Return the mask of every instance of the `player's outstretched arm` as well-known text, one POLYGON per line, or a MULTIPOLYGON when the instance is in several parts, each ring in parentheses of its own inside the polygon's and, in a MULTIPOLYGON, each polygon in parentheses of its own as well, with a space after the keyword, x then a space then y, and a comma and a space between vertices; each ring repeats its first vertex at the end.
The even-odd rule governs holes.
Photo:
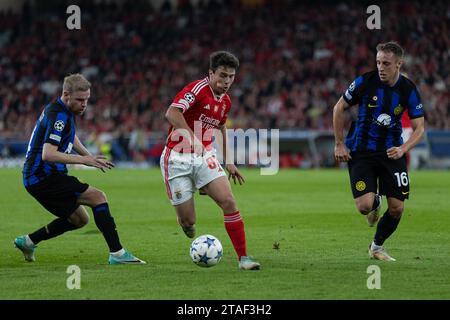
POLYGON ((58 147, 49 143, 45 143, 43 148, 42 157, 44 161, 59 163, 70 164, 82 164, 84 165, 98 168, 104 171, 104 169, 112 169, 114 166, 114 164, 106 159, 107 158, 103 156, 99 156, 85 155, 84 156, 78 155, 68 154, 61 152, 57 150, 58 147))
POLYGON ((348 150, 345 145, 343 136, 344 122, 344 113, 345 109, 349 106, 345 100, 341 97, 336 104, 333 109, 333 124, 335 140, 335 160, 340 161, 347 162, 351 157, 348 150))
POLYGON ((77 135, 75 135, 73 148, 78 154, 82 156, 89 155, 90 155, 90 153, 87 149, 82 143, 79 139, 77 135))
POLYGON ((243 176, 234 164, 226 164, 226 170, 227 170, 229 174, 228 179, 232 178, 234 183, 235 185, 236 183, 236 178, 240 185, 241 185, 245 183, 245 180, 243 176))
POLYGON ((425 124, 424 117, 420 117, 420 118, 411 119, 411 126, 413 130, 413 131, 409 139, 404 143, 406 150, 407 151, 408 151, 417 145, 421 140, 424 134, 424 130, 425 124))
POLYGON ((232 163, 233 159, 230 157, 228 157, 229 153, 228 152, 228 139, 227 130, 225 125, 223 125, 219 128, 220 132, 220 136, 216 136, 218 142, 222 144, 222 148, 223 158, 225 162, 225 167, 229 174, 229 175, 228 179, 232 178, 234 183, 235 185, 236 183, 236 178, 240 185, 241 185, 246 182, 243 176, 239 171, 236 166, 232 163))

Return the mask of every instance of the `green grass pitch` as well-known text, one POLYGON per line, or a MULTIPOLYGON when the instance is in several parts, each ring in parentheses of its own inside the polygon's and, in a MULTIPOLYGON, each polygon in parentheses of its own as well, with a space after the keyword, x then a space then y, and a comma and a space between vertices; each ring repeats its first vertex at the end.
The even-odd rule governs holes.
MULTIPOLYGON (((170 300, 199 299, 281 299, 285 300, 310 299, 450 299, 450 230, 449 197, 450 171, 414 171, 410 173, 411 193, 401 222, 396 232, 386 243, 389 253, 398 260, 392 264, 368 259, 367 248, 376 229, 368 227, 365 218, 356 211, 351 194, 346 170, 284 170, 273 176, 261 176, 258 170, 243 170, 247 183, 243 186, 232 187, 245 222, 248 252, 262 264, 262 270, 247 272, 238 270, 237 259, 223 224, 223 216, 219 208, 208 197, 196 195, 197 221, 197 234, 213 234, 221 240, 225 254, 219 265, 208 269, 198 267, 191 262, 189 255, 190 239, 186 238, 176 222, 175 213, 168 201, 159 170, 126 170, 116 169, 105 174, 92 170, 71 170, 71 174, 102 190, 107 194, 123 245, 149 264, 138 266, 108 266, 107 261, 108 253, 106 245, 93 220, 86 227, 39 244, 34 264, 25 262, 21 253, 12 246, 13 237, 31 232, 51 221, 54 217, 45 211, 23 188, 20 169, 1 169, 0 174, 0 239, 2 255, 0 261, 0 299, 166 299, 170 300), (81 271, 81 290, 69 290, 66 286, 69 265, 78 265, 81 271), (381 274, 381 289, 367 289, 367 281, 370 274, 366 272, 370 265, 379 265, 381 274), (273 249, 277 241, 280 248, 273 249)), ((382 210, 387 209, 385 200, 382 210)))

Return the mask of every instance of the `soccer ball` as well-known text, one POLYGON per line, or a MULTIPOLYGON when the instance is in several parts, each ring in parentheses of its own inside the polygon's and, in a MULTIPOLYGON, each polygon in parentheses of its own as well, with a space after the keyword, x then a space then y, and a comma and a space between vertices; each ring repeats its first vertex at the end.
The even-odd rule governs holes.
POLYGON ((219 240, 215 237, 211 235, 201 235, 192 242, 190 249, 190 255, 193 262, 199 266, 204 267, 210 267, 214 266, 219 263, 222 257, 223 253, 222 245, 219 240))

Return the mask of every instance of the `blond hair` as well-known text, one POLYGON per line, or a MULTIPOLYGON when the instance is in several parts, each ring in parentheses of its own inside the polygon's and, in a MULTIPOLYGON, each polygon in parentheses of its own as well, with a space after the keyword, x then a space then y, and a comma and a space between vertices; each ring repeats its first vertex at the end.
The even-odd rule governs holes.
POLYGON ((381 43, 377 45, 376 49, 378 50, 376 51, 391 52, 399 58, 402 59, 404 55, 404 50, 398 43, 394 41, 392 41, 385 43, 381 43))
POLYGON ((72 93, 78 91, 86 91, 90 89, 91 85, 91 84, 83 75, 79 74, 72 74, 70 75, 65 77, 64 79, 63 88, 63 92, 65 91, 69 93, 72 93))

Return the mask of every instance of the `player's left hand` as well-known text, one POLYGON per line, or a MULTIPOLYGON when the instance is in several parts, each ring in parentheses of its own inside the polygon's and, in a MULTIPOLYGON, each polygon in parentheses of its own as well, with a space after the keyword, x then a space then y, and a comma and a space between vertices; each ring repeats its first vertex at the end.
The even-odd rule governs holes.
POLYGON ((400 147, 392 147, 388 149, 387 150, 387 154, 388 158, 395 160, 399 159, 400 158, 405 154, 405 150, 404 150, 401 145, 400 147))
POLYGON ((110 170, 115 167, 114 163, 113 163, 106 158, 106 157, 102 155, 99 155, 95 156, 97 163, 101 164, 100 168, 99 166, 98 168, 104 173, 107 172, 104 170, 108 169, 110 170))
POLYGON ((233 181, 235 185, 236 183, 236 178, 241 186, 245 182, 244 178, 234 164, 227 164, 226 167, 226 169, 229 173, 229 175, 228 179, 233 178, 233 181))

